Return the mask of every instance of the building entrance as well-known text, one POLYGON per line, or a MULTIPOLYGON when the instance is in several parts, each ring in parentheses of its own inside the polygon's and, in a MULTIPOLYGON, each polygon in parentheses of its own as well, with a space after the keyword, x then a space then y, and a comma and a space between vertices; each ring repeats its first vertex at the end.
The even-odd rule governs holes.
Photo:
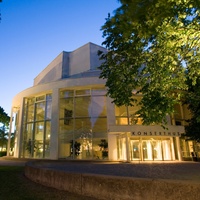
POLYGON ((171 142, 170 138, 164 139, 156 139, 150 138, 152 139, 143 139, 137 140, 131 139, 130 142, 130 146, 131 160, 147 160, 151 161, 162 160, 172 160, 172 155, 171 142))
MULTIPOLYGON (((150 161, 156 161, 173 160, 175 159, 174 152, 174 147, 173 140, 170 138, 144 138, 140 137, 142 138, 130 138, 129 141, 129 147, 128 147, 130 155, 130 160, 135 161, 133 160, 150 161)), ((119 158, 121 160, 126 160, 127 158, 127 154, 126 139, 124 138, 119 138, 118 144, 119 144, 118 148, 119 158)))

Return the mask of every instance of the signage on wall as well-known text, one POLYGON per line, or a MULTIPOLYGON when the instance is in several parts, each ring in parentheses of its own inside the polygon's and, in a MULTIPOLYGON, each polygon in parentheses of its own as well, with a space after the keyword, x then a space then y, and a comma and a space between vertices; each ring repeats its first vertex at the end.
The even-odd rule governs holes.
POLYGON ((130 135, 135 136, 172 136, 176 137, 174 136, 178 137, 182 135, 181 134, 180 132, 172 132, 168 131, 170 132, 164 131, 165 132, 158 131, 160 132, 152 131, 134 131, 130 133, 132 134, 130 135))

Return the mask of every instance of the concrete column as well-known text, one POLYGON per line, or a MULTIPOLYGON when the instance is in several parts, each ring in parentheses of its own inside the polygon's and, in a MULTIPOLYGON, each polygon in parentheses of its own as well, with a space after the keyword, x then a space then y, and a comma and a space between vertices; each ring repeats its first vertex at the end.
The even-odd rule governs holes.
POLYGON ((139 143, 140 147, 140 160, 143 161, 144 161, 143 150, 142 142, 142 138, 140 136, 139 141, 140 145, 139 143))
POLYGON ((130 162, 130 153, 129 142, 130 144, 128 132, 124 133, 126 134, 126 152, 127 162, 130 162))
POLYGON ((106 101, 107 106, 106 104, 107 112, 107 127, 109 131, 109 125, 115 125, 115 106, 113 102, 112 104, 112 99, 108 97, 107 98, 107 103, 106 101))
POLYGON ((171 160, 175 160, 175 156, 174 145, 175 145, 173 141, 174 141, 172 136, 171 138, 170 136, 171 149, 171 160))
POLYGON ((108 97, 106 99, 107 116, 107 126, 108 142, 108 159, 111 160, 116 160, 118 159, 117 150, 117 138, 116 140, 117 135, 115 133, 115 135, 111 133, 109 133, 109 126, 111 125, 115 125, 115 107, 113 103, 112 104, 112 99, 108 97))
POLYGON ((183 160, 182 157, 181 151, 182 153, 180 146, 180 138, 178 137, 176 137, 176 143, 177 149, 178 153, 177 151, 178 156, 178 160, 181 161, 183 160))
POLYGON ((113 134, 108 134, 108 139, 109 149, 109 153, 108 151, 109 155, 107 156, 109 156, 109 160, 115 161, 118 160, 117 151, 117 135, 113 134))
POLYGON ((50 145, 50 159, 58 159, 58 141, 59 123, 59 90, 58 88, 54 88, 52 92, 52 104, 51 121, 51 128, 50 145))
POLYGON ((17 124, 18 122, 18 128, 16 129, 15 138, 14 153, 14 157, 18 157, 19 158, 21 156, 23 148, 22 139, 23 139, 22 135, 23 137, 23 105, 24 99, 22 99, 22 102, 21 100, 20 105, 18 109, 18 114, 19 116, 17 124))
POLYGON ((7 146, 7 156, 9 156, 10 149, 11 137, 12 125, 13 111, 13 107, 11 110, 10 122, 9 129, 8 141, 7 146))

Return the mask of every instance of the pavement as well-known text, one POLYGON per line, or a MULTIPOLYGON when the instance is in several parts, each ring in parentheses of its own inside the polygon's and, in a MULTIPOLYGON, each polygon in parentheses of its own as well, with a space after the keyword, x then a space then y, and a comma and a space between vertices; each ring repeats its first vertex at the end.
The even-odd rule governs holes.
POLYGON ((4 158, 0 158, 0 166, 25 166, 27 162, 31 162, 35 167, 48 168, 48 169, 64 171, 69 172, 106 175, 128 177, 144 178, 157 179, 184 180, 196 182, 200 183, 200 162, 185 161, 179 162, 180 161, 174 162, 173 161, 167 162, 166 161, 160 162, 146 162, 148 161, 138 162, 140 161, 128 163, 124 162, 98 161, 85 161, 53 160, 44 160, 22 159, 15 159, 7 157, 2 157, 4 158))
POLYGON ((0 157, 0 166, 25 166, 25 163, 29 160, 23 159, 15 159, 7 157, 0 157))
POLYGON ((81 173, 98 174, 115 176, 130 177, 141 178, 160 179, 181 180, 194 181, 200 183, 200 162, 159 162, 155 163, 149 162, 133 162, 129 163, 113 162, 86 162, 78 161, 74 162, 64 161, 49 161, 47 162, 43 161, 35 162, 36 167, 48 168, 54 170, 58 170, 70 172, 81 173))

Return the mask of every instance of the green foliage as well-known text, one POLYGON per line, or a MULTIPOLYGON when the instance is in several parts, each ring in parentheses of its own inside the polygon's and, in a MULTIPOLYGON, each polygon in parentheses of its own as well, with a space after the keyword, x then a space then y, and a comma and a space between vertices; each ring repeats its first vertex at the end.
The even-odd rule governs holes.
POLYGON ((102 71, 100 77, 107 80, 106 85, 108 88, 108 95, 112 98, 114 103, 118 106, 126 105, 127 106, 133 106, 138 104, 132 92, 134 89, 138 89, 138 93, 142 93, 143 97, 141 103, 141 109, 136 113, 138 117, 143 117, 143 124, 163 123, 166 115, 174 112, 174 105, 180 101, 182 92, 188 89, 186 82, 186 70, 188 71, 187 76, 192 80, 192 84, 195 85, 197 79, 200 75, 200 69, 199 65, 200 57, 200 15, 199 11, 200 7, 200 1, 192 0, 121 0, 121 6, 115 11, 115 15, 106 19, 106 23, 102 26, 103 36, 106 40, 102 43, 108 49, 108 53, 99 52, 100 58, 104 61, 100 67, 102 71))
POLYGON ((8 136, 8 127, 10 120, 10 118, 1 106, 0 109, 0 126, 1 124, 0 129, 0 147, 4 148, 2 147, 7 146, 8 136))
POLYGON ((0 128, 0 147, 2 147, 2 148, 7 146, 8 137, 8 133, 4 130, 6 129, 0 128))
POLYGON ((72 156, 74 152, 74 155, 78 156, 80 153, 80 148, 81 144, 79 142, 75 141, 75 143, 72 139, 70 142, 71 145, 70 146, 72 156))
POLYGON ((101 139, 101 143, 97 145, 99 145, 100 148, 101 146, 102 156, 104 158, 108 157, 108 143, 106 139, 101 139))
POLYGON ((100 142, 99 147, 103 148, 101 149, 103 150, 108 148, 108 141, 107 143, 106 139, 101 139, 101 144, 100 142))
POLYGON ((188 91, 185 96, 185 103, 187 104, 192 116, 190 120, 188 121, 189 123, 189 125, 185 127, 186 132, 186 136, 195 141, 200 142, 200 77, 196 80, 196 84, 194 86, 192 83, 193 80, 189 79, 187 81, 188 87, 188 91))
POLYGON ((0 151, 0 157, 6 156, 7 154, 7 152, 6 151, 2 151, 1 153, 0 151))
POLYGON ((1 123, 7 126, 9 125, 10 118, 7 114, 7 112, 6 114, 4 110, 0 105, 0 123, 1 123))

